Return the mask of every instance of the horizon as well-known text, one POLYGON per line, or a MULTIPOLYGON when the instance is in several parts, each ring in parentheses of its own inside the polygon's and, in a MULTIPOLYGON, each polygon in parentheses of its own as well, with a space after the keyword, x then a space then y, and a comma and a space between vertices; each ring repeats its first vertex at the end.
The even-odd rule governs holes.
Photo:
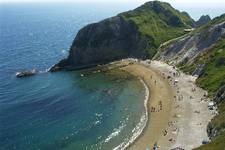
MULTIPOLYGON (((0 0, 0 3, 131 3, 142 4, 146 2, 153 1, 155 0, 0 0)), ((185 5, 195 7, 202 7, 203 4, 205 8, 206 7, 221 7, 225 8, 225 1, 223 0, 215 0, 211 1, 199 0, 198 1, 194 0, 181 0, 183 1, 177 0, 160 0, 158 1, 167 2, 173 5, 185 5)))
MULTIPOLYGON (((184 11, 188 13, 194 20, 198 20, 202 15, 209 15, 212 19, 225 13, 225 1, 220 0, 208 1, 201 0, 197 1, 193 0, 182 0, 184 1, 176 0, 164 0, 161 2, 167 2, 171 4, 174 8, 179 10, 180 11, 184 11), (204 7, 201 6, 205 5, 204 6, 204 7)), ((124 11, 135 9, 137 7, 145 3, 151 1, 149 0, 132 0, 128 2, 128 0, 113 0, 115 1, 109 0, 82 0, 64 0, 66 1, 60 0, 45 0, 47 1, 41 0, 0 0, 0 4, 31 4, 33 3, 41 5, 42 4, 50 4, 55 3, 55 4, 59 3, 68 4, 72 3, 77 4, 93 4, 93 6, 97 4, 100 5, 100 4, 104 5, 104 6, 109 4, 122 5, 127 5, 127 10, 125 9, 124 11)))

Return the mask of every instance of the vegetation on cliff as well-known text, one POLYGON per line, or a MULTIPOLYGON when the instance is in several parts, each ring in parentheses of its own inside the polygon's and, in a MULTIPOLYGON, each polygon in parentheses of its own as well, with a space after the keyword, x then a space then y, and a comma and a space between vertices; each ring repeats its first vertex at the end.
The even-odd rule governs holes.
POLYGON ((196 69, 198 65, 203 64, 205 64, 205 66, 201 75, 198 79, 197 82, 198 85, 208 91, 210 96, 212 97, 221 86, 225 84, 225 39, 221 39, 211 48, 210 48, 201 55, 195 59, 195 60, 193 63, 183 66, 183 68, 181 67, 185 72, 187 72, 191 73, 196 69))
POLYGON ((195 25, 194 24, 194 20, 185 12, 181 12, 175 9, 168 3, 156 1, 152 1, 154 2, 148 2, 134 10, 130 11, 120 14, 122 16, 128 21, 132 21, 137 27, 139 32, 141 33, 142 37, 148 37, 149 41, 148 46, 145 50, 148 52, 150 59, 156 52, 156 48, 157 48, 163 43, 169 40, 180 36, 185 34, 184 28, 185 29, 190 28, 195 25))
POLYGON ((211 21, 211 19, 209 15, 202 15, 199 19, 197 22, 196 20, 195 27, 199 27, 206 24, 211 21))

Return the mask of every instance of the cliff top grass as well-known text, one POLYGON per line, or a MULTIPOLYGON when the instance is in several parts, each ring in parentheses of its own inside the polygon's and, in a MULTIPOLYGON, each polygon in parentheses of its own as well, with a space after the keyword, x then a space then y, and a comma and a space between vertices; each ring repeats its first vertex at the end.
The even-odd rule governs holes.
POLYGON ((156 1, 150 1, 152 2, 148 2, 134 10, 126 12, 121 14, 126 20, 134 22, 138 28, 138 29, 143 36, 150 37, 152 40, 150 44, 154 47, 157 48, 163 43, 169 40, 180 36, 185 34, 185 33, 184 29, 189 28, 194 24, 194 20, 185 12, 180 12, 172 7, 169 3, 162 2, 156 1))

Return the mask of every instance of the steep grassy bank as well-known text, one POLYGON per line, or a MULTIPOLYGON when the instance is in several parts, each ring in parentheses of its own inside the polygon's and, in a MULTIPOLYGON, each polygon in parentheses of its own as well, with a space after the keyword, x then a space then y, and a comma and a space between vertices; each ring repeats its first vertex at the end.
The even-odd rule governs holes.
POLYGON ((196 150, 224 150, 225 145, 224 142, 225 136, 225 132, 222 133, 216 137, 208 144, 207 144, 195 149, 196 150))
POLYGON ((194 62, 192 63, 181 67, 181 69, 185 71, 185 72, 192 73, 198 66, 199 65, 204 64, 205 66, 200 76, 197 80, 197 84, 201 87, 205 89, 209 92, 209 96, 212 97, 221 86, 225 84, 225 39, 221 39, 211 48, 204 52, 203 54, 196 58, 194 62))
POLYGON ((120 14, 125 20, 133 22, 137 27, 142 36, 147 38, 151 40, 148 41, 148 46, 143 50, 147 51, 149 59, 150 58, 152 58, 157 51, 156 50, 160 45, 161 44, 169 40, 180 36, 185 34, 185 33, 184 29, 193 27, 194 25, 194 20, 185 12, 181 12, 173 8, 169 3, 165 3, 157 1, 153 1, 155 2, 148 2, 143 5, 132 11, 130 11, 120 14))

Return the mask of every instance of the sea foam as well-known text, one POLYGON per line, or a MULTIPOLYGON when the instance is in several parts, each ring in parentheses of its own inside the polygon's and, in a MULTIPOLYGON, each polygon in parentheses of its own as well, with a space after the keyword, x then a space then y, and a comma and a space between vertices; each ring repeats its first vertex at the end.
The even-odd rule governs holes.
POLYGON ((145 88, 145 99, 144 101, 145 113, 140 119, 140 121, 135 127, 132 131, 133 135, 128 139, 129 138, 124 139, 124 141, 120 144, 114 148, 112 149, 115 150, 123 150, 130 146, 141 134, 145 128, 147 124, 148 118, 148 109, 147 105, 149 97, 149 89, 145 82, 141 79, 140 78, 141 84, 142 82, 145 88))

